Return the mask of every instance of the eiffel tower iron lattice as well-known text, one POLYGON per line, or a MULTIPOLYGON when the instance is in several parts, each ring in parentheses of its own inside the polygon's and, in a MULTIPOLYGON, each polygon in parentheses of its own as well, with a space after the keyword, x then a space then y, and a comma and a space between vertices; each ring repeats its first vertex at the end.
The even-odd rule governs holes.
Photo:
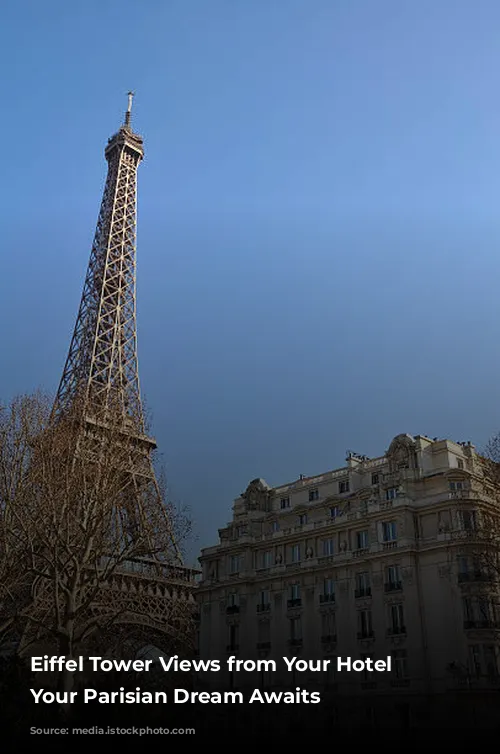
MULTIPOLYGON (((66 416, 77 406, 83 427, 76 452, 89 452, 99 433, 109 435, 110 428, 121 447, 127 449, 126 471, 132 477, 134 493, 133 511, 128 511, 129 524, 140 528, 142 519, 141 497, 146 489, 159 491, 151 455, 157 443, 147 435, 139 383, 136 326, 136 227, 137 205, 137 168, 144 156, 143 138, 132 131, 130 122, 133 92, 129 92, 124 124, 109 140, 105 149, 108 171, 80 305, 69 351, 52 411, 53 422, 66 416)), ((163 559, 182 568, 182 558, 172 530, 171 553, 163 553, 163 559)))

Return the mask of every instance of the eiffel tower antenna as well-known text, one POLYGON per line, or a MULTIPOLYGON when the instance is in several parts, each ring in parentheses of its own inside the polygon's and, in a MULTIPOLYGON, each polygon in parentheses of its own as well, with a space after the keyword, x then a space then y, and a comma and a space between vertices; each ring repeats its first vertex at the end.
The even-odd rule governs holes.
POLYGON ((133 98, 135 93, 131 91, 129 91, 127 97, 128 95, 128 105, 127 110, 125 116, 125 126, 130 126, 130 122, 132 106, 133 98))
MULTIPOLYGON (((159 492, 151 455, 157 444, 146 432, 138 372, 136 317, 136 231, 137 169, 144 156, 143 139, 130 128, 133 92, 129 92, 125 122, 109 140, 105 149, 108 171, 80 305, 69 351, 52 411, 53 421, 68 415, 77 406, 81 416, 83 435, 112 426, 121 444, 125 442, 130 446, 129 471, 137 493, 135 521, 143 520, 140 505, 141 490, 155 488, 159 492)), ((179 550, 172 533, 172 555, 175 561, 183 565, 179 550)))

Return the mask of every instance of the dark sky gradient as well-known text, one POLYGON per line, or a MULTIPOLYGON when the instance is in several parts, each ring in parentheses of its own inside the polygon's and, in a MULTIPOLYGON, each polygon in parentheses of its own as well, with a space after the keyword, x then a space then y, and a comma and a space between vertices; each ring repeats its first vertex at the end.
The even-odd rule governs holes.
POLYGON ((136 89, 133 124, 145 139, 146 158, 139 170, 138 314, 140 377, 175 499, 192 507, 198 538, 189 557, 217 539, 217 529, 229 519, 232 500, 258 475, 273 485, 342 465, 346 448, 370 455, 382 454, 395 434, 407 431, 482 443, 500 427, 500 83, 500 6, 497 1, 423 0, 301 0, 214 0, 44 2, 6 2, 0 32, 2 136, 0 311, 2 325, 0 395, 5 401, 17 392, 57 388, 77 311, 106 172, 103 146, 122 120, 128 88, 136 89))

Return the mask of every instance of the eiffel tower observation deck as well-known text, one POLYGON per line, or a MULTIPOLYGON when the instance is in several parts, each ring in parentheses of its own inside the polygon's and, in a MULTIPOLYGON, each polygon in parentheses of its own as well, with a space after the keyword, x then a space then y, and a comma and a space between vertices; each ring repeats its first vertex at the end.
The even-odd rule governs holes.
MULTIPOLYGON (((108 171, 76 323, 52 412, 53 423, 76 414, 79 427, 77 452, 86 455, 104 436, 120 446, 122 465, 130 480, 125 517, 122 510, 116 520, 127 538, 132 531, 140 531, 149 515, 144 510, 144 499, 155 495, 162 500, 152 458, 156 443, 147 431, 141 397, 138 367, 136 319, 136 245, 137 169, 144 156, 143 139, 130 127, 133 93, 129 92, 124 122, 116 133, 109 139, 105 149, 108 171)), ((106 600, 111 599, 133 600, 138 591, 149 595, 151 619, 157 626, 163 624, 162 611, 171 612, 173 598, 182 600, 194 607, 193 592, 197 571, 185 567, 172 525, 168 551, 150 555, 146 546, 143 557, 120 562, 114 570, 106 600)), ((169 527, 168 515, 165 508, 165 519, 161 525, 169 527)), ((156 520, 150 527, 153 532, 158 525, 156 520)))

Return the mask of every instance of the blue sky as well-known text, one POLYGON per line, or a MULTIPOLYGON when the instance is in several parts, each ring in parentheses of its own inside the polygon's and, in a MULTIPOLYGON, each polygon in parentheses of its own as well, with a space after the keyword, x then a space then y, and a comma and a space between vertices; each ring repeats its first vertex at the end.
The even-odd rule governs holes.
POLYGON ((215 0, 48 2, 6 2, 0 31, 2 172, 0 199, 2 226, 0 289, 2 360, 0 394, 4 400, 19 392, 57 388, 76 315, 106 172, 104 143, 122 121, 127 89, 135 89, 134 126, 145 138, 146 158, 139 170, 138 281, 139 352, 141 379, 174 498, 191 507, 198 535, 191 554, 217 540, 217 529, 229 520, 232 500, 258 475, 273 485, 342 465, 346 448, 368 455, 382 454, 395 434, 407 431, 482 443, 500 428, 500 84, 500 5, 495 1, 403 0, 215 0))

